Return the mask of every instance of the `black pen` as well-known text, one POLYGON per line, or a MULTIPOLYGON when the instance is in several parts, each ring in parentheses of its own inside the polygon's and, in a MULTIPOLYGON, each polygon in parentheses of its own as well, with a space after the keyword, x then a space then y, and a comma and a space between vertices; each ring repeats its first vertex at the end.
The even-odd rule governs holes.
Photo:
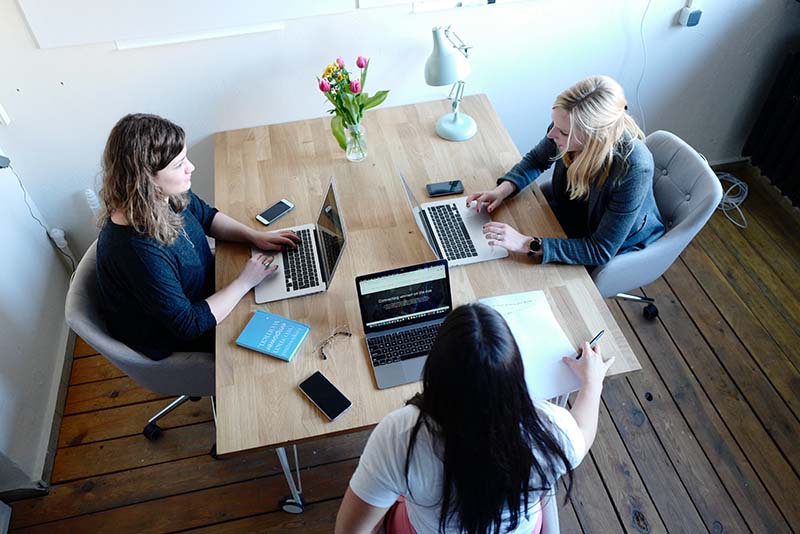
MULTIPOLYGON (((602 330, 589 342, 589 346, 592 347, 603 335, 604 334, 604 330, 602 330)), ((580 359, 582 354, 581 352, 578 352, 576 359, 580 359)))

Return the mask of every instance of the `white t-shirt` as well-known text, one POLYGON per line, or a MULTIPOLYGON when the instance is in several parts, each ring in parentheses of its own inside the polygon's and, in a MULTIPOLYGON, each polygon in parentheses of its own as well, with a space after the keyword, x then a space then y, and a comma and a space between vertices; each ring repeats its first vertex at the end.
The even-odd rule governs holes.
MULTIPOLYGON (((405 472, 405 466, 410 435, 420 413, 417 407, 409 405, 388 414, 379 424, 371 434, 349 486, 357 496, 370 505, 382 508, 391 506, 402 494, 406 499, 406 505, 410 522, 418 533, 438 533, 440 510, 439 504, 443 491, 443 465, 441 459, 441 447, 437 444, 434 452, 435 443, 425 425, 421 425, 412 455, 407 486, 405 472)), ((545 401, 535 401, 534 404, 546 427, 550 423, 557 439, 574 468, 581 462, 586 453, 585 440, 572 415, 565 409, 545 401)), ((538 507, 531 511, 527 519, 521 514, 515 533, 531 533, 538 517, 538 507)), ((529 507, 535 506, 540 495, 530 495, 529 507)), ((456 528, 448 528, 446 532, 457 532, 456 528)))

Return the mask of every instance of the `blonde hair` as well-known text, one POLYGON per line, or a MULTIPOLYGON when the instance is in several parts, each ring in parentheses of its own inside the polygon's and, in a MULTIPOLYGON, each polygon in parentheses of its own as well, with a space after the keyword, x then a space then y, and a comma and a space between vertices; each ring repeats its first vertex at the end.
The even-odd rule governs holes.
POLYGON ((99 219, 100 226, 106 224, 113 212, 119 209, 125 216, 129 224, 138 232, 152 238, 165 245, 172 245, 183 229, 183 218, 179 213, 189 204, 188 194, 168 197, 168 203, 164 201, 165 195, 153 180, 157 172, 167 167, 171 161, 181 153, 185 144, 185 131, 170 121, 155 115, 143 114, 129 114, 119 120, 110 133, 103 155, 103 184, 101 192, 104 214, 99 219))
MULTIPOLYGON (((577 132, 583 133, 586 139, 583 148, 571 162, 567 170, 567 182, 571 200, 588 197, 592 181, 597 177, 597 187, 600 188, 608 177, 615 157, 621 157, 623 164, 629 155, 632 147, 622 154, 626 139, 644 139, 644 134, 626 110, 626 101, 622 87, 614 80, 607 76, 592 76, 578 82, 558 95, 552 107, 563 109, 569 116, 570 122, 567 145, 568 148, 577 132)), ((565 158, 566 148, 556 158, 565 158)))

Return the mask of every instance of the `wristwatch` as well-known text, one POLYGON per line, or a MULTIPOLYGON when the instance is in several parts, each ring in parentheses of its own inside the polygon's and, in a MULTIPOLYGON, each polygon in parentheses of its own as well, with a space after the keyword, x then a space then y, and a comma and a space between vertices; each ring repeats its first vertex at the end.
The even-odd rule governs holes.
POLYGON ((537 237, 533 237, 529 245, 529 250, 526 254, 530 257, 536 256, 534 255, 541 250, 542 246, 542 242, 541 238, 537 237))

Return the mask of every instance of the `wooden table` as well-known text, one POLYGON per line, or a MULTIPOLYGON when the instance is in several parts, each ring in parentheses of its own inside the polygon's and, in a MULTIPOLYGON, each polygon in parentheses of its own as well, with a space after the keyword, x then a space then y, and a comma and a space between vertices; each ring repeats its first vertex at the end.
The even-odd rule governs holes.
MULTIPOLYGON (((434 134, 436 120, 451 109, 448 100, 371 110, 363 118, 369 154, 365 162, 349 163, 330 132, 330 119, 324 118, 217 133, 215 137, 215 204, 221 211, 255 228, 264 229, 253 217, 276 200, 286 197, 297 206, 274 227, 286 227, 315 221, 330 175, 334 176, 348 234, 345 252, 328 292, 257 306, 251 291, 216 329, 217 453, 224 454, 259 447, 276 446, 372 426, 419 390, 420 382, 381 391, 376 388, 365 345, 354 280, 357 275, 435 259, 415 223, 394 167, 402 170, 419 201, 425 202, 425 183, 461 178, 467 193, 493 187, 496 179, 521 159, 519 153, 485 95, 466 97, 460 107, 478 122, 478 135, 465 142, 448 142, 434 134), (290 364, 235 346, 235 340, 255 309, 262 309, 309 324, 312 331, 290 364), (353 407, 335 422, 328 422, 297 389, 297 384, 319 369, 353 401, 353 407), (354 335, 349 338, 339 336, 326 348, 330 358, 323 360, 314 348, 338 326, 349 325, 354 335)), ((584 267, 560 265, 532 265, 527 257, 512 255, 507 258, 450 269, 454 306, 484 297, 539 289, 545 290, 554 313, 575 346, 601 329, 607 330, 599 345, 605 354, 617 355, 612 375, 640 369, 637 360, 584 267)), ((563 237, 563 232, 540 191, 533 186, 506 203, 492 215, 494 220, 505 221, 526 234, 563 237)), ((238 276, 250 253, 246 245, 218 242, 216 246, 216 288, 221 288, 238 276)))

